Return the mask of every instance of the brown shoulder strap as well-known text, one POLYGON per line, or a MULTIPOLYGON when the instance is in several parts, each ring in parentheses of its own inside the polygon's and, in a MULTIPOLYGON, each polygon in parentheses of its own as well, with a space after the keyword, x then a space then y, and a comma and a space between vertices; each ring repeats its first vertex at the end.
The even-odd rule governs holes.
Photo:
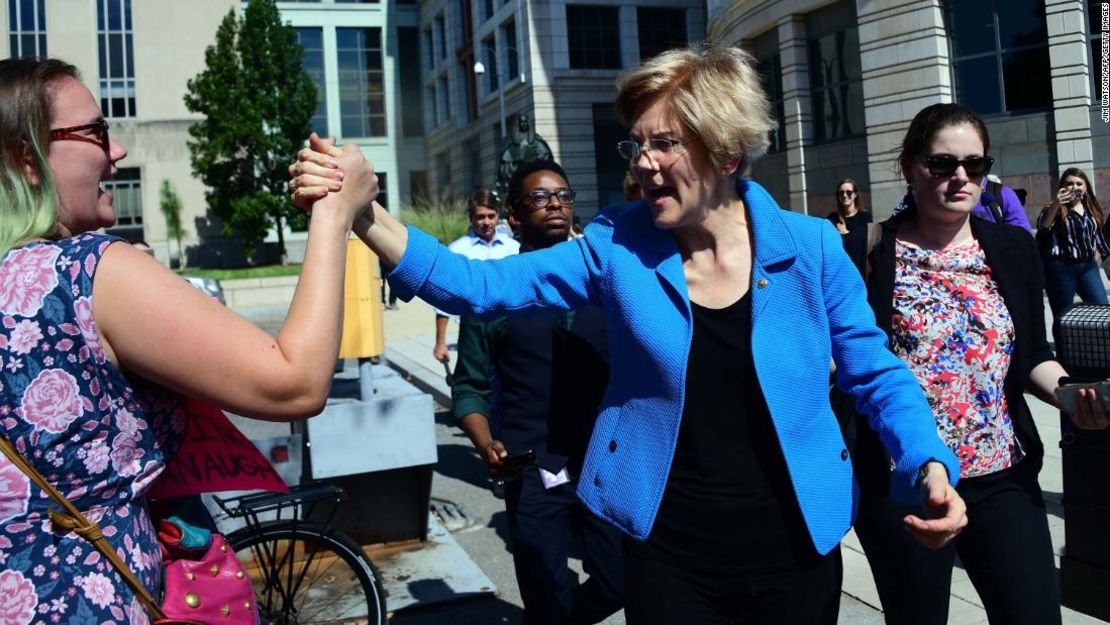
POLYGON ((49 515, 52 522, 76 533, 92 543, 108 560, 116 569, 132 589, 154 619, 159 620, 166 618, 160 607, 154 600, 150 593, 106 540, 99 525, 91 522, 29 463, 14 448, 6 438, 0 436, 0 450, 41 489, 60 505, 65 512, 51 508, 49 515))

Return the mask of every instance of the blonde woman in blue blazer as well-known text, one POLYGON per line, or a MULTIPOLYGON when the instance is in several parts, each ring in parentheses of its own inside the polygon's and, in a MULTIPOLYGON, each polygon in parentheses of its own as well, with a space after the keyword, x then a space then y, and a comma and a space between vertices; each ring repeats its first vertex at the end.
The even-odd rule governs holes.
MULTIPOLYGON (((953 488, 959 465, 939 439, 931 412, 913 376, 889 351, 869 309, 860 275, 843 251, 839 235, 829 222, 781 210, 761 186, 740 176, 765 149, 772 119, 749 56, 736 47, 704 47, 666 52, 620 77, 617 109, 630 126, 630 139, 617 144, 645 192, 645 199, 601 211, 580 238, 544 250, 497 261, 471 262, 446 250, 427 234, 402 226, 374 202, 354 230, 392 268, 390 282, 404 300, 417 295, 447 312, 475 315, 526 314, 593 303, 607 310, 612 374, 577 488, 584 503, 625 532, 626 616, 628 623, 836 623, 841 573, 838 544, 852 523, 858 493, 847 448, 828 400, 828 364, 835 361, 837 385, 854 396, 893 458, 892 488, 900 499, 923 507, 902 521, 913 536, 933 548, 946 544, 966 523, 963 503, 953 488)), ((306 207, 336 188, 335 147, 315 137, 291 170, 294 201, 306 207)), ((553 189, 526 189, 529 210, 548 210, 553 189)))

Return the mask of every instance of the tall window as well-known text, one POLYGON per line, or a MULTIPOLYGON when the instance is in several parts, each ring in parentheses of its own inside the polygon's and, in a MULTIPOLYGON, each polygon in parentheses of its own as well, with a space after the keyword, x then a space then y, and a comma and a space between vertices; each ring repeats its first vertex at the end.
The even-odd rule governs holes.
POLYGON ((517 38, 515 21, 509 20, 501 27, 502 43, 504 55, 506 72, 505 79, 507 83, 511 84, 514 79, 520 74, 519 63, 519 56, 517 46, 517 38))
POLYGON ((434 19, 435 31, 435 36, 437 40, 437 50, 438 54, 435 61, 437 62, 447 59, 447 48, 448 46, 446 38, 445 19, 442 13, 434 19))
POLYGON ((99 67, 99 87, 102 112, 108 117, 115 118, 136 117, 135 78, 132 27, 131 0, 96 0, 97 8, 99 67))
POLYGON ((316 108, 310 121, 310 128, 321 136, 328 136, 326 87, 324 69, 324 56, 322 27, 301 27, 295 29, 299 42, 304 49, 302 60, 303 69, 312 79, 316 89, 316 108))
POLYGON ((482 23, 491 18, 495 11, 494 0, 480 0, 482 11, 479 17, 479 23, 482 23))
MULTIPOLYGON (((1087 12, 1088 34, 1091 52, 1090 63, 1090 75, 1093 81, 1092 96, 1092 104, 1101 103, 1103 70, 1101 53, 1102 53, 1101 25, 1102 13, 1105 2, 1097 0, 1087 0, 1086 8, 1087 12)), ((1105 7, 1110 14, 1110 6, 1105 7)))
POLYGON ((628 131, 619 120, 613 103, 593 103, 592 110, 594 152, 596 168, 598 201, 597 208, 620 204, 624 202, 623 182, 629 167, 629 161, 621 157, 615 148, 617 142, 628 138, 628 131))
POLYGON ((9 34, 9 47, 11 58, 34 57, 48 57, 46 37, 45 0, 8 0, 9 34))
POLYGON ((686 11, 682 9, 638 7, 637 12, 637 20, 640 56, 643 61, 663 52, 678 47, 683 47, 687 44, 686 11))
POLYGON ((619 16, 617 7, 566 5, 570 68, 576 69, 621 69, 619 16))
POLYGON ((1044 0, 946 0, 945 5, 945 22, 952 49, 953 75, 956 99, 981 114, 1043 110, 1052 108, 1051 72, 1044 0))
POLYGON ((398 59, 401 88, 402 134, 406 137, 417 137, 423 135, 423 105, 421 101, 421 74, 419 62, 419 42, 416 27, 398 27, 397 31, 398 41, 398 59))
POLYGON ((345 137, 381 137, 386 135, 386 122, 384 94, 381 35, 381 28, 336 28, 341 127, 341 134, 345 137))
POLYGON ((435 155, 437 194, 441 197, 448 197, 450 193, 451 179, 451 175, 450 166, 451 162, 449 150, 445 150, 435 155))
POLYGON ((775 128, 770 132, 768 152, 772 153, 785 149, 786 145, 785 124, 785 111, 783 93, 781 60, 777 31, 773 30, 756 38, 754 48, 754 55, 757 60, 757 70, 761 79, 761 83, 769 101, 776 123, 775 128))
POLYGON ((485 73, 486 93, 491 93, 496 91, 500 85, 496 43, 494 37, 491 35, 481 41, 481 57, 485 65, 485 73))
POLYGON ((857 27, 854 12, 854 2, 840 2, 810 13, 806 16, 809 56, 809 69, 815 141, 821 141, 860 136, 865 130, 862 87, 862 75, 857 27))
POLYGON ((141 189, 141 173, 138 167, 131 168, 120 168, 112 179, 105 181, 101 183, 105 190, 111 193, 113 197, 113 205, 117 218, 115 228, 141 228, 143 224, 141 189))
POLYGON ((448 81, 446 75, 437 78, 437 125, 444 123, 450 119, 450 97, 448 81))
POLYGON ((435 61, 434 44, 431 28, 425 28, 423 32, 424 46, 423 44, 422 56, 424 63, 425 71, 431 71, 434 67, 436 63, 435 61))

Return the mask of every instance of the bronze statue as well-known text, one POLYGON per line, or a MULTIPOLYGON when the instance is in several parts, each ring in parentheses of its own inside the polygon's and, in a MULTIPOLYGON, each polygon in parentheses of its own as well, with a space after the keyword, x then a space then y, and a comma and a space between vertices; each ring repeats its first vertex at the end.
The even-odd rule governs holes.
POLYGON ((545 140, 535 133, 528 115, 523 112, 516 115, 505 143, 500 155, 496 187, 499 197, 504 198, 508 182, 516 168, 522 163, 537 159, 552 159, 552 152, 545 140))

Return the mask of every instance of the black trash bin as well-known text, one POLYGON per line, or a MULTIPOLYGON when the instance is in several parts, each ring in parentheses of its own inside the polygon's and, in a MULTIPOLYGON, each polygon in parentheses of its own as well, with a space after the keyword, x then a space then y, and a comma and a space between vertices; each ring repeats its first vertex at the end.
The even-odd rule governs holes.
MULTIPOLYGON (((1061 442, 1063 473, 1063 504, 1065 520, 1065 547, 1061 562, 1061 594, 1063 605, 1103 620, 1110 620, 1110 488, 1110 431, 1084 431, 1074 428, 1066 417, 1061 415, 1061 442)), ((1081 304, 1070 308, 1060 319, 1060 343, 1057 347, 1057 357, 1071 376, 1098 380, 1110 377, 1110 306, 1081 304)))

